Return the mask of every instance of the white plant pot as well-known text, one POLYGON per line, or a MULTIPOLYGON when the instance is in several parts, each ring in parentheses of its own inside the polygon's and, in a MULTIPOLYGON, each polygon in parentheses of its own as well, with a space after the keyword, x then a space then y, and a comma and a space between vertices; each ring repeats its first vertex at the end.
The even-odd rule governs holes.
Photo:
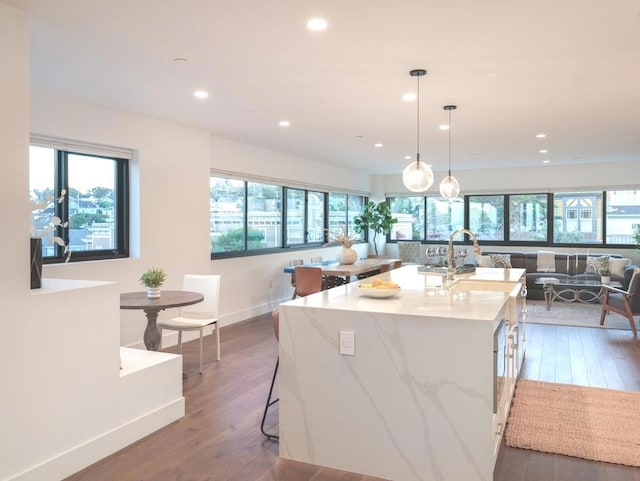
POLYGON ((601 276, 601 283, 605 284, 609 284, 611 280, 610 276, 601 276))
POLYGON ((158 287, 148 287, 147 290, 147 298, 153 299, 160 298, 161 296, 161 289, 158 287))
POLYGON ((355 249, 343 247, 337 254, 337 260, 339 264, 348 265, 354 264, 358 259, 358 253, 355 249))

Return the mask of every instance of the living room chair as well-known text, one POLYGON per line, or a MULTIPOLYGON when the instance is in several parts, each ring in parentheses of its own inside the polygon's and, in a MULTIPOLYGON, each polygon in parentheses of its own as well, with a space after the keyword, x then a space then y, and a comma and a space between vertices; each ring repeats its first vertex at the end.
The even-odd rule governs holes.
POLYGON ((629 290, 625 291, 618 288, 603 284, 602 309, 601 307, 600 325, 604 325, 605 317, 609 311, 625 316, 629 321, 634 338, 637 338, 637 331, 635 323, 634 316, 640 316, 640 272, 635 272, 629 286, 629 290))
POLYGON ((216 337, 217 360, 221 360, 219 326, 218 322, 220 275, 196 275, 186 274, 183 280, 183 290, 198 292, 204 296, 204 300, 200 303, 180 308, 179 316, 166 321, 159 322, 158 326, 162 329, 178 331, 178 339, 179 353, 182 354, 182 331, 199 331, 200 352, 199 367, 199 373, 202 373, 203 359, 203 331, 206 326, 214 325, 216 337))
POLYGON ((399 256, 404 262, 408 263, 419 264, 420 262, 420 253, 421 243, 418 241, 400 241, 397 243, 399 256))

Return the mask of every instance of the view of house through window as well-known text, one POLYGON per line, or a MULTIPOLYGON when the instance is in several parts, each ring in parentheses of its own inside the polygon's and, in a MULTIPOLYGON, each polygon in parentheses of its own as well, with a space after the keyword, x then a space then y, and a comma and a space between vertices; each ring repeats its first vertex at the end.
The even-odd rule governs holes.
POLYGON ((565 192, 553 194, 554 218, 553 234, 555 243, 598 244, 603 243, 603 195, 601 191, 595 192, 565 192))
MULTIPOLYGON (((59 236, 67 241, 74 261, 85 258, 108 257, 125 254, 127 250, 125 233, 126 229, 126 194, 127 163, 125 159, 78 153, 46 146, 30 145, 29 167, 30 171, 29 178, 31 198, 37 201, 58 198, 62 192, 67 191, 61 203, 52 200, 47 207, 34 218, 37 236, 49 221, 52 215, 58 216, 63 222, 68 221, 68 228, 52 232, 51 235, 59 236)), ((51 259, 62 258, 61 247, 50 241, 51 236, 44 236, 42 245, 43 257, 51 259)))

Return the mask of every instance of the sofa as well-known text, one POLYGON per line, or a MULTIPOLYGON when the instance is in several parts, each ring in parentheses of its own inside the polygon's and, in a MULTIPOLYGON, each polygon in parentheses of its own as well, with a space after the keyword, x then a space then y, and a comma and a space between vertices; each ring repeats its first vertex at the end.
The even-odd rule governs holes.
MULTIPOLYGON (((627 290, 636 267, 629 259, 617 254, 591 254, 559 253, 548 251, 522 252, 513 251, 484 251, 473 261, 477 267, 506 267, 521 268, 526 269, 527 298, 540 300, 544 299, 543 284, 536 284, 537 278, 550 277, 562 280, 572 278, 578 280, 600 280, 599 268, 604 262, 608 265, 611 272, 611 282, 618 282, 622 285, 622 289, 627 290)), ((598 292, 600 288, 594 287, 594 292, 598 292)))

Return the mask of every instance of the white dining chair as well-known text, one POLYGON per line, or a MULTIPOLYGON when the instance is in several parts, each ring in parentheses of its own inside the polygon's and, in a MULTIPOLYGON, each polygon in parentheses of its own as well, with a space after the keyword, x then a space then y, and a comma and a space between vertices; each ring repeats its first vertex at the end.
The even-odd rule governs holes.
POLYGON ((200 352, 199 367, 199 372, 202 373, 203 359, 203 331, 205 327, 213 325, 215 330, 216 338, 217 360, 221 360, 219 326, 218 322, 220 275, 197 275, 185 274, 183 282, 183 290, 201 293, 205 297, 202 302, 180 308, 179 316, 166 321, 159 322, 158 326, 162 329, 178 331, 178 337, 179 353, 182 354, 182 331, 199 331, 200 352))

